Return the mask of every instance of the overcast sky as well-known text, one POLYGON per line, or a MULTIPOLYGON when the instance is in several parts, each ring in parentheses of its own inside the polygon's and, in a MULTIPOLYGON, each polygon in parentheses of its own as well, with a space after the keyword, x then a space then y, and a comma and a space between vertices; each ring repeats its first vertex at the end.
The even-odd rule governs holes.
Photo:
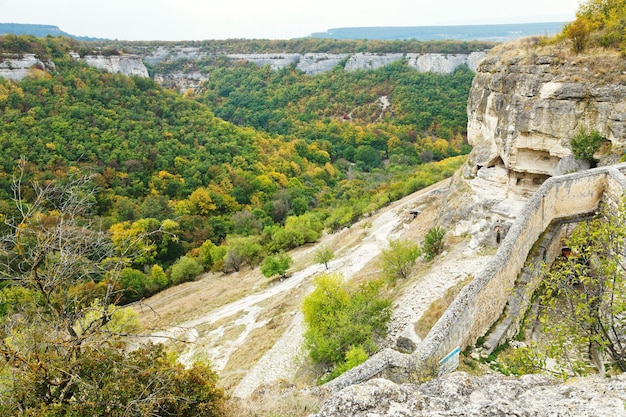
POLYGON ((0 0, 0 23, 50 24, 58 26, 64 31, 74 35, 126 40, 193 40, 239 38, 287 39, 306 36, 312 33, 340 27, 385 26, 417 26, 465 24, 512 23, 573 20, 580 0, 316 0, 301 1, 293 0, 0 0))

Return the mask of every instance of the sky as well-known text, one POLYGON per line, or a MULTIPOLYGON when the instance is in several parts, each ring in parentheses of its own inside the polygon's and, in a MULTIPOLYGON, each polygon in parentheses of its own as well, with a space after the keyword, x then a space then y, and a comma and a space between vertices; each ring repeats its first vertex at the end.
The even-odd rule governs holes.
POLYGON ((517 23, 573 20, 580 0, 316 0, 299 1, 295 0, 0 0, 0 23, 51 24, 73 35, 125 40, 197 40, 239 38, 288 39, 307 36, 312 33, 340 27, 388 26, 420 26, 472 24, 517 23))

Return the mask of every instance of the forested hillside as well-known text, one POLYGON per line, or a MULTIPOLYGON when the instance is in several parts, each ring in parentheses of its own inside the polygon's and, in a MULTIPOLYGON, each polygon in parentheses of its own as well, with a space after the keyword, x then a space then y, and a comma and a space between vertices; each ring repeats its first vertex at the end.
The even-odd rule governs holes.
MULTIPOLYGON (((214 70, 203 94, 183 96, 161 88, 150 80, 103 73, 73 61, 66 52, 77 44, 49 39, 26 41, 29 49, 53 58, 57 66, 53 74, 33 68, 31 76, 19 83, 0 80, 0 141, 2 145, 0 189, 4 216, 9 215, 12 177, 20 160, 25 158, 27 178, 42 181, 64 180, 73 171, 89 171, 98 189, 96 211, 114 237, 155 230, 165 224, 177 238, 163 242, 134 266, 139 272, 155 263, 166 269, 183 255, 202 246, 223 245, 211 255, 205 254, 202 269, 238 269, 244 261, 229 262, 228 254, 237 240, 245 238, 245 246, 254 245, 254 255, 246 262, 254 266, 267 253, 282 251, 316 239, 324 228, 331 230, 346 226, 364 214, 451 173, 456 164, 420 165, 468 151, 463 139, 465 120, 464 102, 473 74, 464 68, 449 76, 419 74, 401 63, 370 72, 346 73, 339 71, 311 78, 290 68, 276 72, 249 64, 237 63, 214 70), (214 116, 213 112, 225 119, 242 126, 237 127, 214 116), (390 106, 379 101, 383 95, 391 102, 390 106), (295 233, 289 227, 306 229, 295 233)), ((136 299, 159 286, 147 280, 124 299, 136 299)))
MULTIPOLYGON (((6 410, 32 410, 43 397, 47 408, 99 414, 105 406, 99 393, 89 391, 77 381, 93 381, 94 386, 114 383, 113 373, 127 371, 127 367, 96 370, 98 355, 111 355, 131 367, 144 366, 139 356, 121 355, 137 325, 120 306, 195 277, 206 270, 228 272, 259 265, 264 258, 319 239, 322 233, 345 227, 394 200, 452 174, 464 158, 444 159, 468 151, 464 141, 465 101, 473 73, 464 68, 448 76, 417 73, 400 63, 372 72, 345 73, 340 70, 311 78, 291 68, 275 72, 240 62, 215 68, 202 93, 182 95, 162 88, 149 79, 110 74, 88 67, 72 58, 69 52, 91 48, 66 38, 0 37, 0 53, 32 53, 55 64, 51 71, 34 68, 21 83, 0 79, 0 231, 2 235, 0 288, 2 337, 0 352, 7 361, 0 375, 1 393, 19 402, 9 402, 6 410), (37 328, 38 342, 25 336, 27 328, 37 328), (48 346, 54 346, 55 356, 48 357, 48 346), (87 401, 77 405, 74 400, 82 396, 87 401), (30 388, 39 383, 40 392, 30 388)), ((208 391, 196 391, 191 381, 187 393, 171 394, 170 400, 150 402, 151 410, 166 410, 193 395, 206 401, 220 401, 209 368, 171 369, 163 351, 150 348, 146 355, 151 355, 173 379, 200 378, 208 391)))

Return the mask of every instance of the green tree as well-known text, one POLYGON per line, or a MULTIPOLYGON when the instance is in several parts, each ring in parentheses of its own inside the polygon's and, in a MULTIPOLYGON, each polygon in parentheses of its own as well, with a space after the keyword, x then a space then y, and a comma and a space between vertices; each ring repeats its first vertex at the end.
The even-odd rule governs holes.
POLYGON ((172 266, 170 276, 171 280, 174 285, 193 280, 202 273, 204 269, 200 263, 194 258, 189 256, 188 256, 181 256, 172 266))
POLYGON ((234 236, 232 235, 227 237, 226 245, 228 249, 225 260, 225 267, 232 270, 238 271, 244 263, 248 264, 252 269, 259 264, 263 258, 263 247, 260 245, 258 236, 234 236))
POLYGON ((608 208, 591 220, 580 223, 567 240, 572 255, 556 263, 546 272, 543 283, 542 303, 546 306, 546 313, 541 318, 544 328, 552 338, 552 347, 547 355, 554 357, 568 373, 577 374, 583 372, 584 367, 576 358, 587 356, 600 372, 604 373, 604 356, 607 355, 611 362, 622 371, 626 371, 626 347, 621 336, 626 333, 626 320, 623 313, 626 309, 626 284, 623 257, 626 253, 626 210, 623 203, 615 213, 608 208))
POLYGON ((385 276, 390 282, 394 282, 398 279, 406 279, 411 272, 417 260, 421 254, 421 250, 419 246, 412 242, 404 240, 389 240, 389 248, 383 250, 381 254, 381 267, 385 276))
POLYGON ((328 262, 334 258, 334 253, 332 249, 326 245, 322 245, 315 251, 314 258, 315 262, 324 264, 325 268, 328 269, 328 262))
POLYGON ((263 261, 260 268, 262 273, 265 277, 270 278, 276 275, 280 275, 281 279, 286 279, 286 274, 292 263, 292 259, 289 255, 284 253, 279 253, 281 254, 267 256, 263 261))
POLYGON ((120 302, 123 303, 127 303, 141 299, 144 295, 147 287, 149 286, 148 277, 140 271, 128 267, 121 270, 120 273, 119 282, 124 292, 120 302))
POLYGON ((63 182, 31 183, 31 187, 25 186, 22 169, 14 183, 14 201, 20 215, 6 220, 10 227, 0 238, 3 243, 0 250, 0 285, 4 297, 9 287, 21 295, 7 308, 0 309, 0 412, 3 416, 39 415, 46 416, 93 415, 128 416, 177 414, 189 416, 220 415, 225 395, 217 386, 217 376, 207 366, 195 366, 189 370, 171 362, 161 345, 137 344, 140 329, 136 311, 114 305, 120 300, 120 274, 132 261, 132 250, 113 243, 97 222, 91 226, 95 191, 89 177, 68 178, 63 182), (99 290, 97 297, 89 289, 99 290))
POLYGON ((315 279, 315 289, 303 300, 303 310, 306 327, 305 342, 313 362, 336 366, 343 366, 347 363, 355 364, 363 358, 357 352, 361 349, 370 354, 376 351, 375 338, 383 334, 390 318, 390 301, 380 296, 381 281, 373 281, 365 283, 357 287, 344 282, 342 275, 321 275, 315 279), (357 349, 348 358, 347 353, 353 349, 357 349))

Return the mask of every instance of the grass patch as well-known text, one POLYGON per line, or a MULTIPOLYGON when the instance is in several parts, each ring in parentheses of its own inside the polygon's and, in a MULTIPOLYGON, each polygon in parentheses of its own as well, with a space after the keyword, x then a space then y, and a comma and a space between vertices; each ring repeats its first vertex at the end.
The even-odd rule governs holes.
POLYGON ((278 381, 278 382, 262 386, 249 398, 244 399, 234 398, 228 402, 227 409, 225 417, 307 417, 319 411, 323 403, 326 398, 321 391, 314 392, 316 393, 299 391, 295 385, 284 381, 278 381))
POLYGON ((424 339, 430 330, 443 314, 463 288, 470 282, 473 280, 473 276, 470 275, 447 290, 443 297, 432 302, 429 307, 415 324, 415 331, 421 339, 424 339))

